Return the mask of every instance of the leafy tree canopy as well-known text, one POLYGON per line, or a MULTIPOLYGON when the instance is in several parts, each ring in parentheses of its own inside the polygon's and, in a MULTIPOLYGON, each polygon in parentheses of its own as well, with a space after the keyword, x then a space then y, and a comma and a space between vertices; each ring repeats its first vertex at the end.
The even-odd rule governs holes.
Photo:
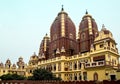
POLYGON ((8 74, 10 73, 0 76, 0 79, 3 80, 22 80, 27 79, 25 77, 20 75, 14 74, 8 74))
POLYGON ((61 80, 61 78, 55 77, 52 72, 50 72, 44 69, 35 69, 33 72, 33 76, 28 77, 28 80, 61 80))

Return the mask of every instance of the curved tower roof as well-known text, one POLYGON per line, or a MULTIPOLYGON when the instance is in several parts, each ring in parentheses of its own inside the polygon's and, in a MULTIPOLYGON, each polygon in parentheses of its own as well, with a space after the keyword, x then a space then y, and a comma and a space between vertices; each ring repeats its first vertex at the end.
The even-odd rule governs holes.
POLYGON ((79 27, 79 31, 83 30, 84 29, 89 28, 89 32, 89 34, 93 34, 93 31, 90 31, 92 29, 99 31, 98 30, 97 23, 96 23, 94 18, 89 14, 88 14, 87 10, 81 21, 79 27))
POLYGON ((38 55, 41 60, 43 53, 45 55, 45 59, 49 58, 48 57, 48 52, 49 40, 50 39, 47 34, 46 34, 43 39, 40 45, 39 51, 38 55))
POLYGON ((75 26, 73 22, 68 15, 64 10, 64 8, 62 8, 60 12, 59 12, 57 16, 53 22, 51 26, 50 32, 50 36, 51 40, 52 41, 58 38, 63 37, 68 37, 69 39, 69 34, 71 34, 73 38, 71 39, 76 39, 76 31, 75 26))
POLYGON ((89 52, 90 50, 91 43, 92 45, 93 43, 95 38, 98 34, 98 28, 96 23, 94 19, 95 18, 91 18, 93 17, 89 14, 88 14, 87 10, 86 13, 83 17, 80 23, 79 28, 79 34, 78 32, 79 37, 78 35, 79 41, 79 52, 84 53, 85 52, 89 52))
POLYGON ((67 55, 71 55, 76 53, 75 49, 76 47, 76 30, 75 26, 73 22, 68 15, 64 10, 63 6, 61 10, 62 11, 60 11, 55 19, 52 24, 50 30, 50 42, 51 40, 49 48, 50 51, 49 52, 50 56, 55 57, 56 57, 56 51, 58 51, 62 49, 60 48, 64 48, 66 52, 67 55))
POLYGON ((110 39, 115 43, 115 41, 111 32, 112 31, 107 30, 104 25, 103 23, 102 28, 98 35, 95 39, 94 41, 98 41, 109 38, 110 39))

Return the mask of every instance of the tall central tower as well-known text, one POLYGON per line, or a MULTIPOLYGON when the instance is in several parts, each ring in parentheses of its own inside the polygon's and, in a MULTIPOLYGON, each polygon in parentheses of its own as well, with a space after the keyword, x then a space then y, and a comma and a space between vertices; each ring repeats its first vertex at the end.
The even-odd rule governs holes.
POLYGON ((52 58, 58 56, 55 54, 58 54, 62 52, 64 52, 66 56, 70 56, 75 54, 77 53, 77 49, 76 36, 76 29, 74 24, 68 15, 64 10, 62 6, 62 8, 61 11, 60 11, 52 24, 50 30, 50 37, 49 52, 49 58, 52 58))

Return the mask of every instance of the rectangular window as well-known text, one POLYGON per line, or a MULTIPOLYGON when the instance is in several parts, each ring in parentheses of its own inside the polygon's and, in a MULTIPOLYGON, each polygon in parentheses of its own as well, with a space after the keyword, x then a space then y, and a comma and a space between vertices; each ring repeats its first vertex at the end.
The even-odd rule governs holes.
POLYGON ((87 80, 87 72, 83 72, 83 79, 86 80, 87 80))
POLYGON ((59 63, 58 66, 58 71, 61 71, 61 63, 59 63))
POLYGON ((3 73, 5 73, 5 70, 3 70, 3 73))
POLYGON ((100 48, 103 48, 103 44, 102 45, 101 43, 100 48))
POLYGON ((80 72, 79 75, 79 80, 82 80, 82 76, 80 72))
POLYGON ((72 80, 72 74, 70 74, 70 80, 72 80))
POLYGON ((57 76, 61 78, 61 74, 57 74, 59 75, 57 76))

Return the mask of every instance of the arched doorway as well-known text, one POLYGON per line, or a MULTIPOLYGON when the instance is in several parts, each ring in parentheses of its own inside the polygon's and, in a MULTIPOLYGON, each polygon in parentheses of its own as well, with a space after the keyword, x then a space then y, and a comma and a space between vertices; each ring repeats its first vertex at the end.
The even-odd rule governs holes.
POLYGON ((96 81, 98 80, 98 74, 95 72, 93 76, 95 82, 96 81))

